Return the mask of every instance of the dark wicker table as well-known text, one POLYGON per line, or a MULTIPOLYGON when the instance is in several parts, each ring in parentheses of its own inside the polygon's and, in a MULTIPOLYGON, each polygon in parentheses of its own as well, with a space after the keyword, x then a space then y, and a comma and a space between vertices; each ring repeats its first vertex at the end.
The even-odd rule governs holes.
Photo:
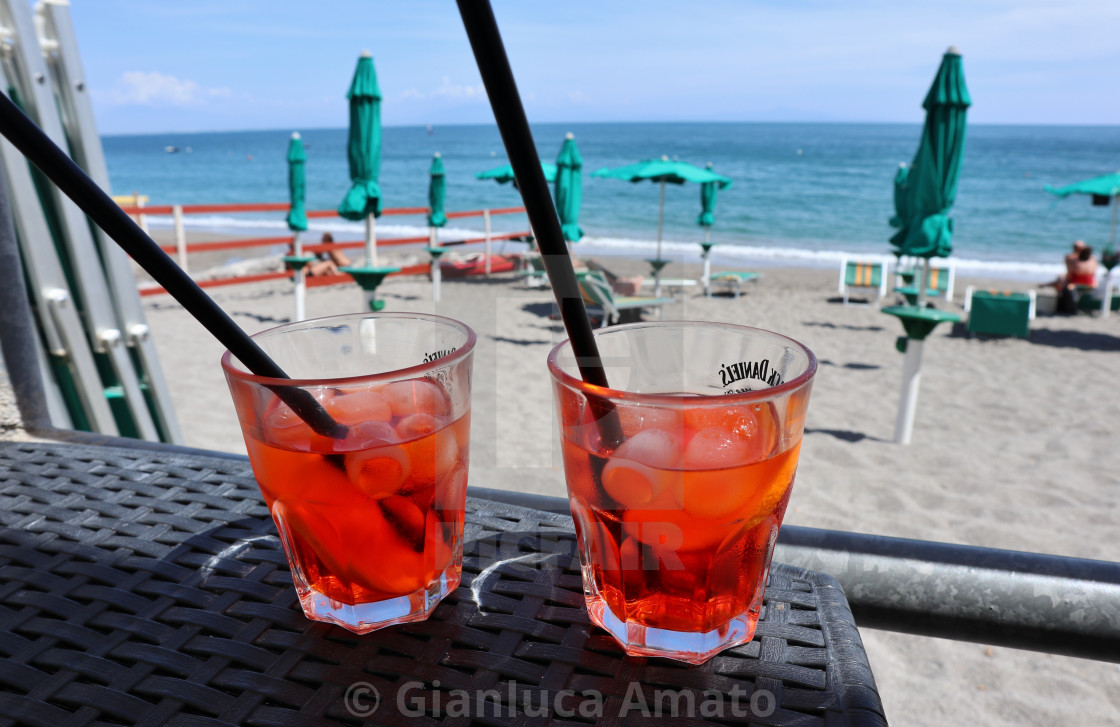
POLYGON ((70 726, 393 725, 653 724, 884 725, 886 721, 861 641, 840 587, 827 575, 775 565, 755 639, 696 668, 663 659, 627 658, 607 635, 588 623, 570 518, 469 498, 463 583, 426 622, 387 629, 363 637, 303 618, 276 534, 246 461, 148 450, 33 443, 0 443, 0 725, 70 726))

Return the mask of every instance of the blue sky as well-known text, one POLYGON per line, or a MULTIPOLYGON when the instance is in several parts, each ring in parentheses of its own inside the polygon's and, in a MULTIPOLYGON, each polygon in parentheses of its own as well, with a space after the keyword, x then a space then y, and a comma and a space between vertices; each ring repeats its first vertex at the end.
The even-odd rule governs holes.
MULTIPOLYGON (((632 121, 837 121, 920 122, 920 102, 947 46, 960 46, 973 102, 970 123, 1120 124, 1119 0, 843 0, 700 0, 692 3, 656 0, 493 0, 493 4, 531 122, 632 121)), ((343 127, 348 123, 344 95, 360 51, 373 52, 383 95, 383 121, 386 125, 491 123, 491 112, 453 0, 331 0, 315 3, 280 0, 193 0, 183 3, 124 0, 72 0, 72 13, 101 133, 343 127)))

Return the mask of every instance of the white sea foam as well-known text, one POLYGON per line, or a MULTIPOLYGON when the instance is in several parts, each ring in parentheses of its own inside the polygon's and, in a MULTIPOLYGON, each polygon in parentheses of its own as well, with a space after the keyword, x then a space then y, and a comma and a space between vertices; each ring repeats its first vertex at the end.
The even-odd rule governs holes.
MULTIPOLYGON (((753 244, 723 243, 712 250, 713 264, 724 265, 835 267, 844 257, 863 256, 891 257, 885 249, 817 249, 797 246, 781 240, 764 240, 753 244)), ((1060 264, 1026 261, 974 259, 954 256, 949 258, 956 266, 958 272, 967 275, 1041 281, 1055 277, 1064 270, 1060 264)), ((217 234, 278 236, 288 232, 285 220, 217 215, 190 215, 183 220, 188 230, 217 234)), ((638 257, 653 257, 656 252, 656 240, 632 238, 585 236, 576 247, 580 255, 624 255, 638 257)), ((359 237, 365 232, 363 223, 334 218, 309 220, 310 234, 329 232, 337 236, 359 237)), ((387 239, 427 236, 429 228, 422 225, 422 217, 416 216, 418 224, 387 223, 383 217, 376 227, 378 236, 387 239)), ((662 255, 677 262, 700 263, 700 246, 695 242, 662 241, 662 255)), ((447 242, 483 237, 483 230, 469 227, 446 227, 439 230, 440 241, 447 242)), ((147 221, 152 228, 170 229, 174 223, 170 216, 150 216, 147 221)))

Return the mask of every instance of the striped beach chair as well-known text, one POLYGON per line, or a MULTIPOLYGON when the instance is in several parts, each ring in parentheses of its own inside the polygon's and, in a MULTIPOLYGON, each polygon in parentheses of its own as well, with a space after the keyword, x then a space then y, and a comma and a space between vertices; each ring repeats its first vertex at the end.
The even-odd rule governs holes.
MULTIPOLYGON (((950 260, 931 260, 928 275, 926 281, 926 295, 927 299, 941 298, 947 303, 952 301, 955 281, 955 266, 950 260)), ((903 295, 911 305, 915 305, 918 294, 918 288, 915 283, 908 286, 894 289, 903 295)), ((920 261, 915 268, 915 279, 922 268, 920 261)))
POLYGON ((853 289, 876 290, 876 306, 887 292, 887 260, 881 259, 848 260, 844 257, 841 261, 839 284, 839 290, 845 305, 849 305, 849 291, 853 289))

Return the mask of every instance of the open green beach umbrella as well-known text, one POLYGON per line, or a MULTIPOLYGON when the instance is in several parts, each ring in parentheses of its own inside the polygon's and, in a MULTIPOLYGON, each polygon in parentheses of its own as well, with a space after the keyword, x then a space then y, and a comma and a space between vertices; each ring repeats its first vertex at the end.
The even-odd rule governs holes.
POLYGON ((287 157, 289 172, 290 209, 286 219, 289 229, 294 232, 306 231, 308 227, 305 207, 306 189, 305 168, 306 156, 299 132, 294 132, 291 137, 287 157))
MULTIPOLYGON (((701 205, 701 212, 697 219, 697 224, 701 226, 705 229, 705 243, 709 240, 711 227, 714 223, 714 211, 717 195, 717 183, 713 181, 701 183, 700 197, 701 205)), ((711 172, 713 165, 710 161, 706 166, 706 170, 711 172)))
POLYGON ((1102 255, 1102 261, 1110 270, 1117 262, 1112 259, 1115 252, 1115 244, 1120 203, 1120 170, 1118 172, 1086 180, 1058 188, 1046 184, 1045 189, 1049 192, 1063 198, 1075 194, 1092 195, 1095 205, 1099 199, 1105 204, 1110 204, 1112 209, 1109 241, 1102 255))
POLYGON ((376 241, 374 235, 373 219, 381 215, 381 192, 378 184, 381 152, 380 93, 372 56, 368 50, 361 53, 347 96, 349 101, 350 121, 347 152, 352 185, 338 208, 339 215, 350 220, 366 220, 366 266, 376 265, 376 241))
POLYGON ((960 53, 952 46, 944 55, 932 85, 923 102, 926 117, 918 150, 909 168, 906 179, 905 217, 897 233, 890 239, 901 255, 925 258, 946 257, 952 253, 953 222, 947 214, 955 199, 966 135, 966 114, 971 101, 965 82, 960 53))
POLYGON ((555 183, 555 199, 564 239, 569 242, 578 242, 583 235, 578 223, 582 194, 582 159, 574 140, 574 135, 570 132, 566 136, 556 162, 557 172, 555 183))
MULTIPOLYGON (((515 176, 511 165, 507 164, 496 168, 476 173, 476 178, 480 180, 494 180, 500 184, 512 182, 516 188, 515 176)), ((557 175, 557 168, 554 164, 542 162, 541 166, 547 182, 554 182, 557 175)))
POLYGON ((635 183, 643 181, 652 181, 660 184, 660 193, 657 240, 657 259, 661 260, 661 250, 663 226, 665 184, 681 185, 687 182, 703 183, 713 183, 720 189, 726 189, 733 182, 728 178, 684 162, 670 160, 666 155, 657 160, 648 160, 614 169, 603 168, 593 173, 592 177, 621 179, 635 183))
POLYGON ((440 153, 436 152, 434 156, 430 167, 429 202, 428 224, 432 227, 443 227, 448 221, 445 212, 446 180, 444 167, 440 153))

